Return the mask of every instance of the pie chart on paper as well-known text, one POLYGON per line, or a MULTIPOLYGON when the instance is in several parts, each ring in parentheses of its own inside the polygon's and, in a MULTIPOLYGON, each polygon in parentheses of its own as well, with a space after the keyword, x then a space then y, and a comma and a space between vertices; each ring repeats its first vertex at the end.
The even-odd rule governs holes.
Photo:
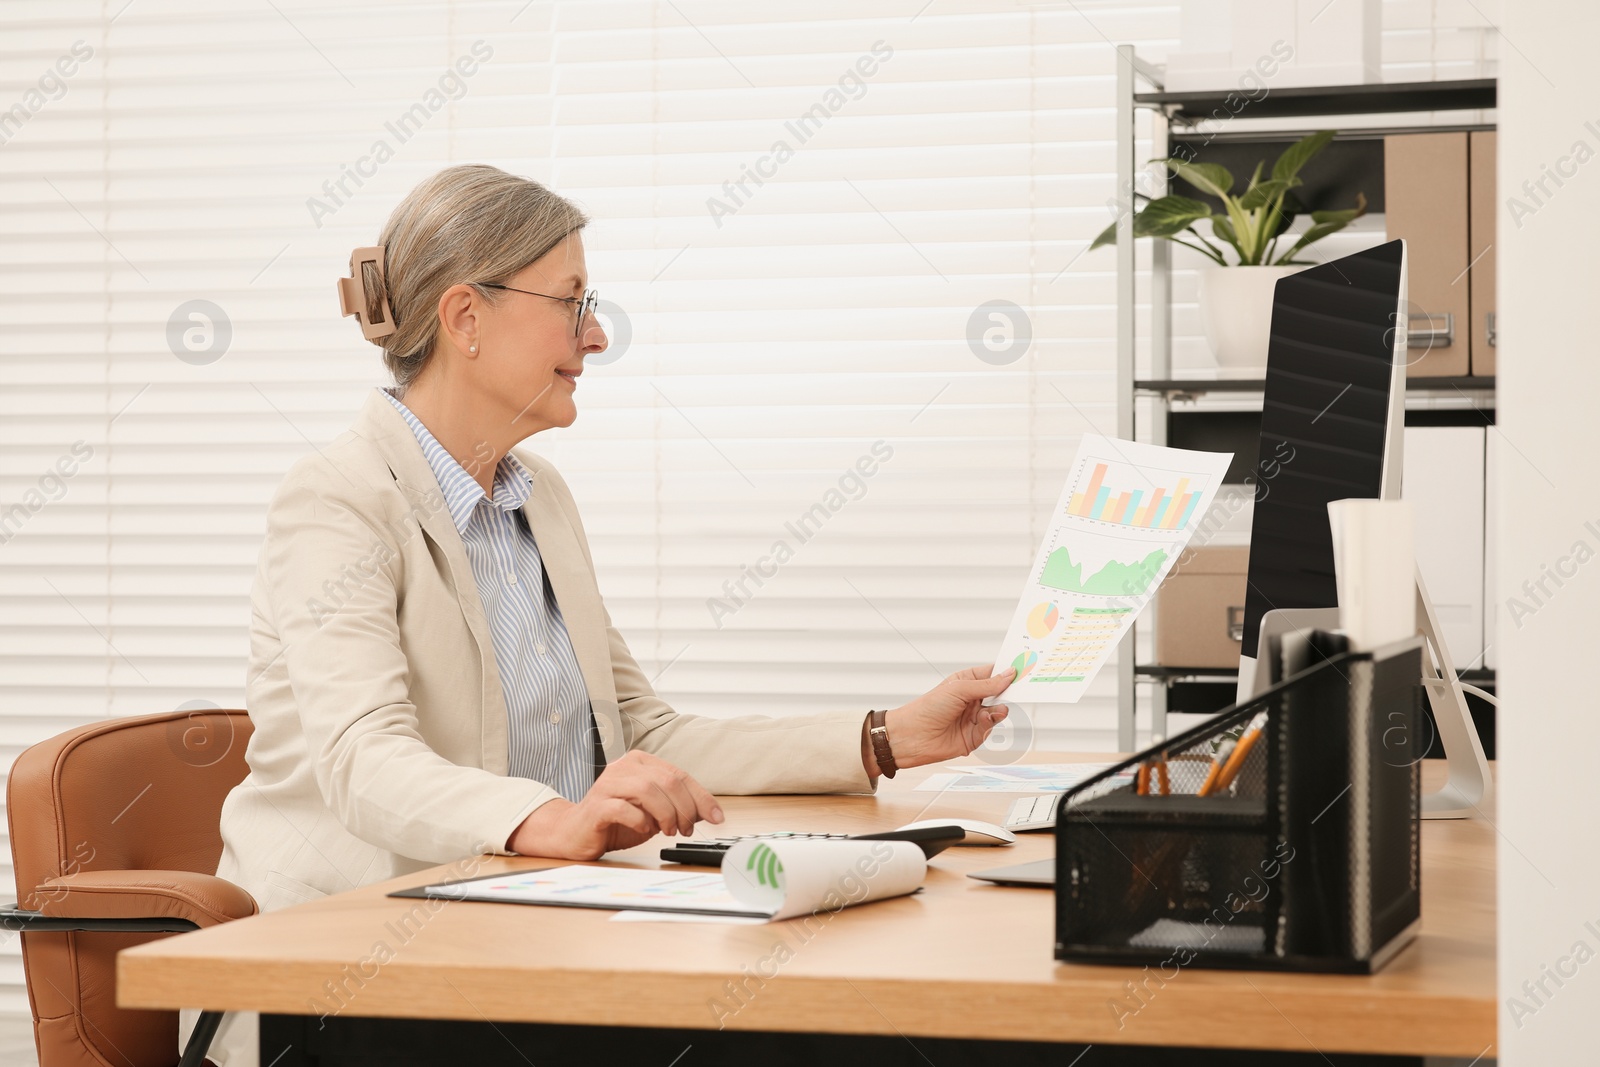
POLYGON ((1013 683, 1018 682, 1030 672, 1038 662, 1038 653, 1031 651, 1026 651, 1015 657, 1011 664, 1016 672, 1013 683))
POLYGON ((1059 620, 1059 611, 1056 603, 1047 601, 1036 605, 1030 612, 1026 620, 1026 627, 1029 635, 1035 638, 1042 638, 1049 634, 1056 626, 1059 620))

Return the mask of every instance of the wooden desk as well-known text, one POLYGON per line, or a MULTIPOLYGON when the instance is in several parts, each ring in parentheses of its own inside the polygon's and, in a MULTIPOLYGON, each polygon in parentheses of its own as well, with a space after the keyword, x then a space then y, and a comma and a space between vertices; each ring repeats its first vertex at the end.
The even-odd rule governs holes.
MULTIPOLYGON (((386 898, 387 891, 449 878, 443 868, 125 951, 119 958, 118 1003, 129 1008, 197 1007, 307 1016, 340 1008, 349 1016, 786 1031, 1137 1045, 1475 1057, 1492 1056, 1495 1039, 1495 830, 1484 821, 1433 822, 1422 825, 1423 909, 1421 935, 1379 975, 1360 977, 1187 969, 1153 990, 1136 1014, 1119 1019, 1111 1004, 1132 1005, 1126 983, 1145 978, 1136 968, 1059 964, 1053 960, 1053 894, 1042 890, 998 887, 966 878, 966 872, 1050 856, 1052 836, 1028 833, 1014 848, 953 848, 932 860, 922 894, 840 911, 807 934, 798 920, 759 926, 611 923, 611 912, 454 902, 406 924, 418 901, 386 898)), ((924 771, 907 771, 873 797, 756 797, 724 799, 726 834, 781 829, 869 832, 939 815, 1000 821, 1013 796, 913 792, 924 771)), ((554 865, 532 858, 482 858, 476 874, 554 865)), ((655 866, 659 840, 612 857, 618 863, 655 866)), ((1036 761, 1108 758, 1034 754, 1036 761)), ((1429 765, 1425 789, 1438 784, 1429 765)))

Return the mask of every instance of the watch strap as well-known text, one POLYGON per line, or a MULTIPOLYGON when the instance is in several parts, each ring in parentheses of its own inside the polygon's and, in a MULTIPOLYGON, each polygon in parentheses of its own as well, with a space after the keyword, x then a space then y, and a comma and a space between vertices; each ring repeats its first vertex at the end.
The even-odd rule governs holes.
POLYGON ((872 710, 869 719, 869 735, 877 763, 883 776, 892 779, 898 770, 887 733, 885 710, 872 710))

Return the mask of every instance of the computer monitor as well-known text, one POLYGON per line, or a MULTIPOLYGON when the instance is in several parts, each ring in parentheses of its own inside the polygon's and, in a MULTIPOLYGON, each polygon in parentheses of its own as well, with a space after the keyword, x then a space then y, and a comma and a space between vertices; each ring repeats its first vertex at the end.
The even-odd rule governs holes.
POLYGON ((1400 498, 1406 365, 1406 259, 1404 241, 1397 240, 1295 273, 1276 282, 1262 413, 1260 457, 1271 462, 1259 474, 1252 524, 1238 694, 1243 702, 1271 684, 1269 665, 1256 663, 1263 616, 1273 609, 1332 609, 1338 606, 1328 503, 1344 498, 1400 498))
MULTIPOLYGON (((1337 586, 1328 503, 1347 498, 1400 499, 1407 358, 1406 257, 1404 241, 1397 240, 1287 276, 1276 283, 1264 394, 1260 454, 1272 461, 1260 475, 1253 515, 1237 700, 1246 702, 1274 682, 1273 635, 1337 626, 1337 586)), ((1424 818, 1478 817, 1493 799, 1493 782, 1435 611, 1418 572, 1415 582, 1418 625, 1429 646, 1423 679, 1448 763, 1448 778, 1442 789, 1422 797, 1424 818)))

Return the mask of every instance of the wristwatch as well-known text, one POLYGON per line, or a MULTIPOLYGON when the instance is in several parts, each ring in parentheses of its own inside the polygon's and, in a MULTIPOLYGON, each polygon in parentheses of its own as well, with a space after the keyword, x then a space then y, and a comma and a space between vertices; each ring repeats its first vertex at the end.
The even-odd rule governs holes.
POLYGON ((892 779, 898 770, 887 733, 886 722, 886 710, 871 710, 869 720, 869 731, 871 742, 876 760, 883 776, 892 779))

